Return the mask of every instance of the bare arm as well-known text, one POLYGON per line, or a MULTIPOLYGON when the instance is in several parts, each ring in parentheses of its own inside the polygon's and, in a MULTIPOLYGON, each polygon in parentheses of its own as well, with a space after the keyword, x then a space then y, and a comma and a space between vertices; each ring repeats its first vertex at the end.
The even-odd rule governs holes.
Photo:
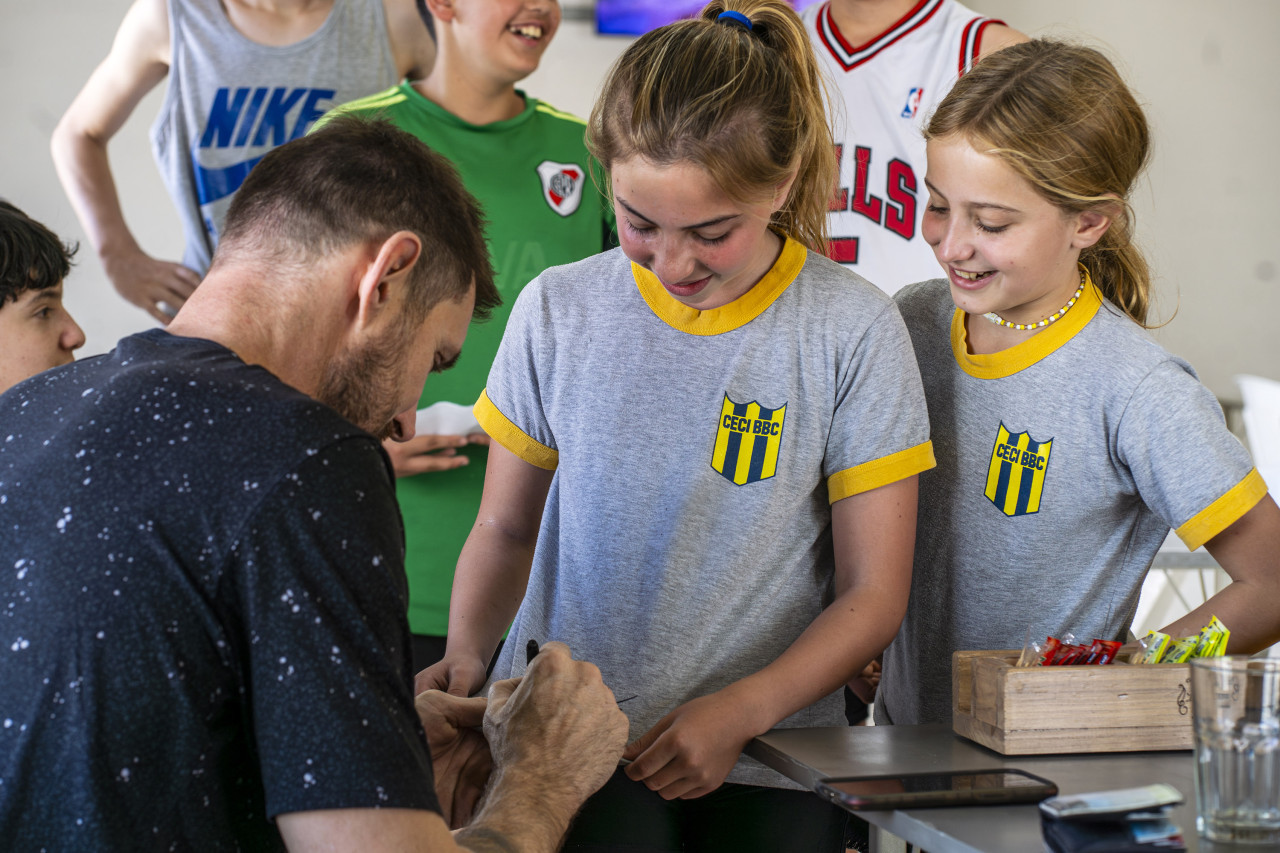
POLYGON ((1019 43, 1029 41, 1028 36, 1006 25, 998 24, 991 24, 983 31, 978 56, 979 60, 988 55, 1008 46, 1019 43))
POLYGON ((415 690, 436 689, 467 696, 484 682, 487 665, 501 636, 515 615, 526 590, 543 509, 554 472, 535 467, 494 442, 489 448, 483 496, 477 519, 458 560, 450 608, 447 652, 443 661, 419 674, 415 690))
POLYGON ((433 812, 404 809, 335 809, 331 810, 287 813, 277 817, 277 825, 288 851, 352 851, 362 850, 431 851, 455 851, 459 849, 441 816, 433 812))
POLYGON ((836 563, 835 599, 779 659, 746 680, 759 679, 763 683, 749 686, 761 702, 769 726, 833 692, 860 673, 894 639, 905 613, 910 590, 917 510, 918 478, 914 476, 838 501, 831 508, 836 563))
POLYGON ((179 264, 157 261, 144 254, 125 223, 107 154, 107 145, 146 94, 167 75, 170 52, 168 22, 164 0, 134 0, 118 31, 109 55, 95 70, 54 130, 51 147, 57 173, 81 223, 103 262, 107 275, 121 295, 164 323, 169 317, 158 306, 162 300, 177 309, 200 281, 199 274, 179 264))
POLYGON ((1227 650, 1233 654, 1251 654, 1280 641, 1280 509, 1269 494, 1244 515, 1208 542, 1205 547, 1231 578, 1232 582, 1199 607, 1161 630, 1174 638, 1196 634, 1215 614, 1231 632, 1227 650))
POLYGON ((392 51, 400 78, 415 80, 424 78, 432 67, 436 53, 435 44, 418 12, 415 0, 383 0, 392 51))
POLYGON ((711 695, 693 700, 674 710, 623 754, 634 759, 626 772, 668 798, 701 796, 721 784, 747 742, 783 719, 836 690, 864 669, 892 640, 904 615, 909 595, 917 509, 918 480, 915 476, 838 501, 831 509, 836 561, 835 598, 783 654, 759 671, 711 695))

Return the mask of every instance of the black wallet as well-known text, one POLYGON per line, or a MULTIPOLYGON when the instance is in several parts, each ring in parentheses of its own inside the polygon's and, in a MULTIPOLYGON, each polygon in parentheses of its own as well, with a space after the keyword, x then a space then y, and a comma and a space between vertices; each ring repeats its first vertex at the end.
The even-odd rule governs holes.
POLYGON ((1179 827, 1170 820, 1171 808, 1183 801, 1182 794, 1165 783, 1138 788, 1054 797, 1040 804, 1044 840, 1051 853, 1185 853, 1186 847, 1179 827))

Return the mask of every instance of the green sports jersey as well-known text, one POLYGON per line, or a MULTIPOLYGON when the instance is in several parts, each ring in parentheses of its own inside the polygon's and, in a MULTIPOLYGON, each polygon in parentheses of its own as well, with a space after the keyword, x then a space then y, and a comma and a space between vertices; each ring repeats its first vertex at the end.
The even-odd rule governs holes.
MULTIPOLYGON (((419 407, 442 401, 473 405, 483 389, 516 296, 529 281, 549 267, 579 260, 609 247, 613 215, 592 181, 584 139, 585 122, 526 95, 524 111, 512 119, 485 125, 468 124, 427 99, 408 83, 341 106, 336 111, 384 118, 417 137, 452 162, 484 211, 487 239, 503 303, 486 322, 471 325, 462 356, 454 369, 429 378, 419 407)), ((472 459, 467 467, 397 480, 397 493, 406 529, 406 566, 410 591, 409 622, 415 634, 445 635, 455 564, 478 511, 486 464, 486 449, 467 446, 461 451, 472 459)))

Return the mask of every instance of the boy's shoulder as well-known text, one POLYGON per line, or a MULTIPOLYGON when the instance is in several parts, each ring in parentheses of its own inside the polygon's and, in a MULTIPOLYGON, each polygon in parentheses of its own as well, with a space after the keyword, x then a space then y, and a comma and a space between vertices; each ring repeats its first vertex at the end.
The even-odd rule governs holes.
POLYGON ((532 103, 535 114, 541 121, 563 123, 580 128, 585 128, 587 121, 583 118, 570 112, 559 109, 543 100, 526 95, 527 99, 532 103))
POLYGON ((338 105, 325 114, 315 125, 313 130, 320 127, 334 116, 353 113, 365 115, 385 112, 409 101, 417 94, 408 80, 391 87, 338 105))
POLYGON ((555 299, 581 300, 583 295, 582 289, 585 281, 591 283, 595 289, 608 288, 613 282, 622 281, 629 285, 634 284, 631 261, 620 248, 616 247, 570 263, 548 267, 524 288, 521 295, 531 290, 537 290, 544 298, 555 299))

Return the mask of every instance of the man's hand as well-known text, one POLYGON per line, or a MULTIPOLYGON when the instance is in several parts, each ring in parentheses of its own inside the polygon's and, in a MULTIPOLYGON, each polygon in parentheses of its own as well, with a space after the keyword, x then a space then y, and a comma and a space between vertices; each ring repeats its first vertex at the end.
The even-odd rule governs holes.
POLYGON ((744 747, 757 732, 751 730, 741 712, 741 703, 721 692, 694 699, 674 709, 636 741, 627 746, 623 756, 632 760, 626 771, 627 777, 644 783, 667 800, 678 798, 689 799, 703 796, 719 787, 737 762, 744 747))
POLYGON ((194 271, 177 263, 156 260, 140 250, 102 258, 105 270, 113 285, 124 298, 143 309, 162 324, 166 324, 194 291, 202 278, 194 271))
POLYGON ((493 763, 488 744, 481 729, 487 704, 483 697, 463 698, 433 690, 418 694, 415 699, 416 709, 427 735, 436 792, 446 821, 452 829, 458 829, 470 822, 487 783, 493 763))
POLYGON ((458 454, 457 449, 468 445, 489 446, 490 438, 484 432, 465 435, 436 435, 428 434, 418 435, 407 441, 384 440, 383 445, 391 460, 397 477, 413 476, 424 473, 454 469, 469 464, 469 458, 458 454))
POLYGON ((604 685, 599 670, 590 663, 573 660, 566 645, 553 642, 544 644, 522 678, 495 682, 490 689, 489 706, 484 719, 484 730, 494 756, 495 772, 550 799, 554 796, 570 815, 592 794, 596 792, 615 771, 628 734, 629 722, 617 705, 612 691, 604 685))

